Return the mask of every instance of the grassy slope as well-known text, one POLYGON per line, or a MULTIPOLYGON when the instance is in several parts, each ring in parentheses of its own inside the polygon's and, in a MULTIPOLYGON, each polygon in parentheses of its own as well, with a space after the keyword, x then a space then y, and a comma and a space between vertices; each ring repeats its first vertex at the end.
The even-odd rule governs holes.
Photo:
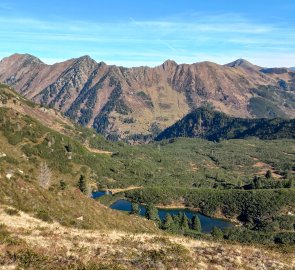
POLYGON ((116 230, 132 232, 156 232, 158 231, 153 223, 143 219, 127 215, 117 211, 112 210, 104 206, 90 198, 88 198, 75 188, 69 188, 65 191, 52 190, 48 191, 38 187, 33 183, 27 181, 23 181, 20 177, 16 177, 9 181, 1 179, 0 204, 8 204, 46 220, 55 220, 67 226, 71 226, 79 228, 92 229, 98 229, 106 231, 112 230, 116 230), (82 216, 84 220, 80 220, 82 216))
MULTIPOLYGON (((123 213, 111 210, 102 205, 83 194, 76 187, 80 174, 84 172, 88 174, 88 168, 77 163, 73 162, 69 159, 69 154, 65 151, 64 147, 71 139, 53 130, 41 125, 40 123, 27 116, 23 115, 11 108, 0 108, 1 127, 0 138, 0 203, 8 204, 46 219, 53 219, 58 221, 63 224, 83 228, 93 228, 107 230, 119 230, 135 232, 156 232, 158 231, 153 223, 140 218, 130 217, 123 213), (40 187, 38 181, 40 164, 44 161, 48 162, 52 175, 50 188, 46 190, 40 187), (60 186, 60 179, 68 184, 64 191, 60 186), (13 175, 9 180, 7 174, 13 175), (83 220, 76 219, 83 216, 83 220)), ((87 158, 96 157, 101 161, 108 159, 109 154, 94 154, 85 149, 82 145, 73 139, 73 146, 78 148, 83 153, 87 153, 87 158)), ((89 180, 90 186, 96 182, 89 180)), ((26 106, 23 102, 22 106, 26 106)))
POLYGON ((280 252, 252 247, 223 243, 216 243, 172 236, 162 236, 151 234, 130 234, 115 232, 87 231, 79 229, 70 229, 55 223, 49 224, 34 218, 23 212, 16 213, 10 210, 7 215, 7 207, 0 207, 0 244, 1 251, 0 256, 1 265, 0 269, 14 269, 18 266, 22 269, 69 269, 102 270, 169 269, 196 269, 200 270, 211 269, 242 269, 246 270, 279 269, 291 270, 295 262, 294 250, 285 249, 280 252))

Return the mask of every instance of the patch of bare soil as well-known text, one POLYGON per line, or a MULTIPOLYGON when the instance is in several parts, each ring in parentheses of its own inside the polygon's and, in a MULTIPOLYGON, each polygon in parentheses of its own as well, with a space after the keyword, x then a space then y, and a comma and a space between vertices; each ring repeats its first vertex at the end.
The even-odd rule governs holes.
POLYGON ((112 154, 112 152, 98 149, 89 147, 90 146, 84 145, 87 150, 93 153, 101 154, 105 154, 110 155, 112 154))
POLYGON ((197 165, 195 163, 191 162, 190 163, 190 170, 193 172, 197 171, 198 169, 197 165))
POLYGON ((258 175, 265 175, 268 170, 270 170, 272 173, 272 177, 279 179, 283 177, 282 176, 276 173, 276 172, 270 165, 260 161, 258 162, 256 162, 253 166, 261 169, 258 171, 258 175))
POLYGON ((138 189, 142 189, 144 187, 138 186, 130 186, 126 188, 121 188, 109 189, 107 190, 111 191, 112 194, 114 194, 126 191, 138 189))

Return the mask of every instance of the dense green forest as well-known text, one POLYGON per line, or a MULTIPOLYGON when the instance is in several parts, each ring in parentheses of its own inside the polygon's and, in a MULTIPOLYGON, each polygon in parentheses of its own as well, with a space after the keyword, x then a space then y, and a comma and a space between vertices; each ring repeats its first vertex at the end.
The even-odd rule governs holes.
MULTIPOLYGON (((178 121, 173 125, 162 132, 156 137, 156 140, 170 139, 176 137, 190 137, 203 138, 212 141, 219 141, 225 139, 238 139, 250 137, 255 137, 263 139, 295 138, 295 120, 289 120, 278 118, 269 119, 265 118, 255 119, 248 119, 231 117, 223 113, 206 108, 198 108, 187 115, 182 119, 178 121)), ((258 102, 259 97, 254 100, 258 102)))
MULTIPOLYGON (((278 189, 234 190, 191 189, 184 188, 158 187, 139 189, 125 192, 125 197, 137 203, 161 205, 173 205, 181 203, 186 207, 196 209, 202 213, 209 216, 221 216, 239 221, 245 226, 236 228, 236 227, 226 229, 224 232, 220 231, 220 237, 230 240, 238 240, 248 243, 261 243, 265 244, 276 243, 295 244, 295 216, 289 214, 293 211, 295 203, 295 189, 278 189)), ((161 226, 165 229, 170 231, 192 235, 191 229, 183 230, 182 227, 184 217, 173 217, 168 226, 166 219, 161 226)), ((198 236, 198 230, 193 230, 194 234, 198 236)), ((188 221, 188 226, 193 227, 188 221)))

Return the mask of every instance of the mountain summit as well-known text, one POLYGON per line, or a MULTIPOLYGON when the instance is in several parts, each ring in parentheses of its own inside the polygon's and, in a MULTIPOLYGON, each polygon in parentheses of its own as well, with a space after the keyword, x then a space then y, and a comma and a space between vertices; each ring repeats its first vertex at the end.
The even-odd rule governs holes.
POLYGON ((248 69, 259 69, 259 67, 255 65, 244 59, 238 59, 234 61, 225 65, 225 66, 232 67, 240 67, 248 69))

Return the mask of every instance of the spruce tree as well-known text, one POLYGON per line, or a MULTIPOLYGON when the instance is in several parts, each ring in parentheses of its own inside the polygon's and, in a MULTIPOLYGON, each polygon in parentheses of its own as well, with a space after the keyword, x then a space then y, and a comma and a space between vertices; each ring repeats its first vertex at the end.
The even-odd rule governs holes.
POLYGON ((223 233, 221 229, 217 227, 214 226, 212 231, 211 234, 212 235, 214 239, 222 239, 224 234, 223 233))
POLYGON ((201 223, 199 217, 196 215, 195 214, 192 218, 192 229, 198 232, 201 232, 201 223))
POLYGON ((155 222, 160 222, 159 213, 158 215, 158 210, 153 204, 149 204, 148 206, 147 204, 146 213, 146 218, 150 220, 157 221, 155 222))
POLYGON ((172 216, 168 213, 165 217, 164 221, 163 222, 162 228, 165 230, 173 231, 174 229, 174 222, 172 216))
POLYGON ((180 227, 181 231, 184 232, 189 230, 189 220, 185 214, 183 212, 182 215, 180 227))
POLYGON ((265 175, 266 178, 268 179, 272 178, 272 174, 271 170, 267 170, 266 174, 265 175))
POLYGON ((254 176, 253 180, 253 184, 252 185, 254 189, 261 189, 262 187, 262 185, 260 177, 256 176, 254 176))
POLYGON ((174 226, 176 232, 179 232, 181 229, 182 218, 182 214, 180 211, 178 214, 173 216, 174 226))
POLYGON ((140 208, 138 204, 136 203, 132 203, 131 205, 131 209, 130 214, 139 215, 140 215, 140 208))

